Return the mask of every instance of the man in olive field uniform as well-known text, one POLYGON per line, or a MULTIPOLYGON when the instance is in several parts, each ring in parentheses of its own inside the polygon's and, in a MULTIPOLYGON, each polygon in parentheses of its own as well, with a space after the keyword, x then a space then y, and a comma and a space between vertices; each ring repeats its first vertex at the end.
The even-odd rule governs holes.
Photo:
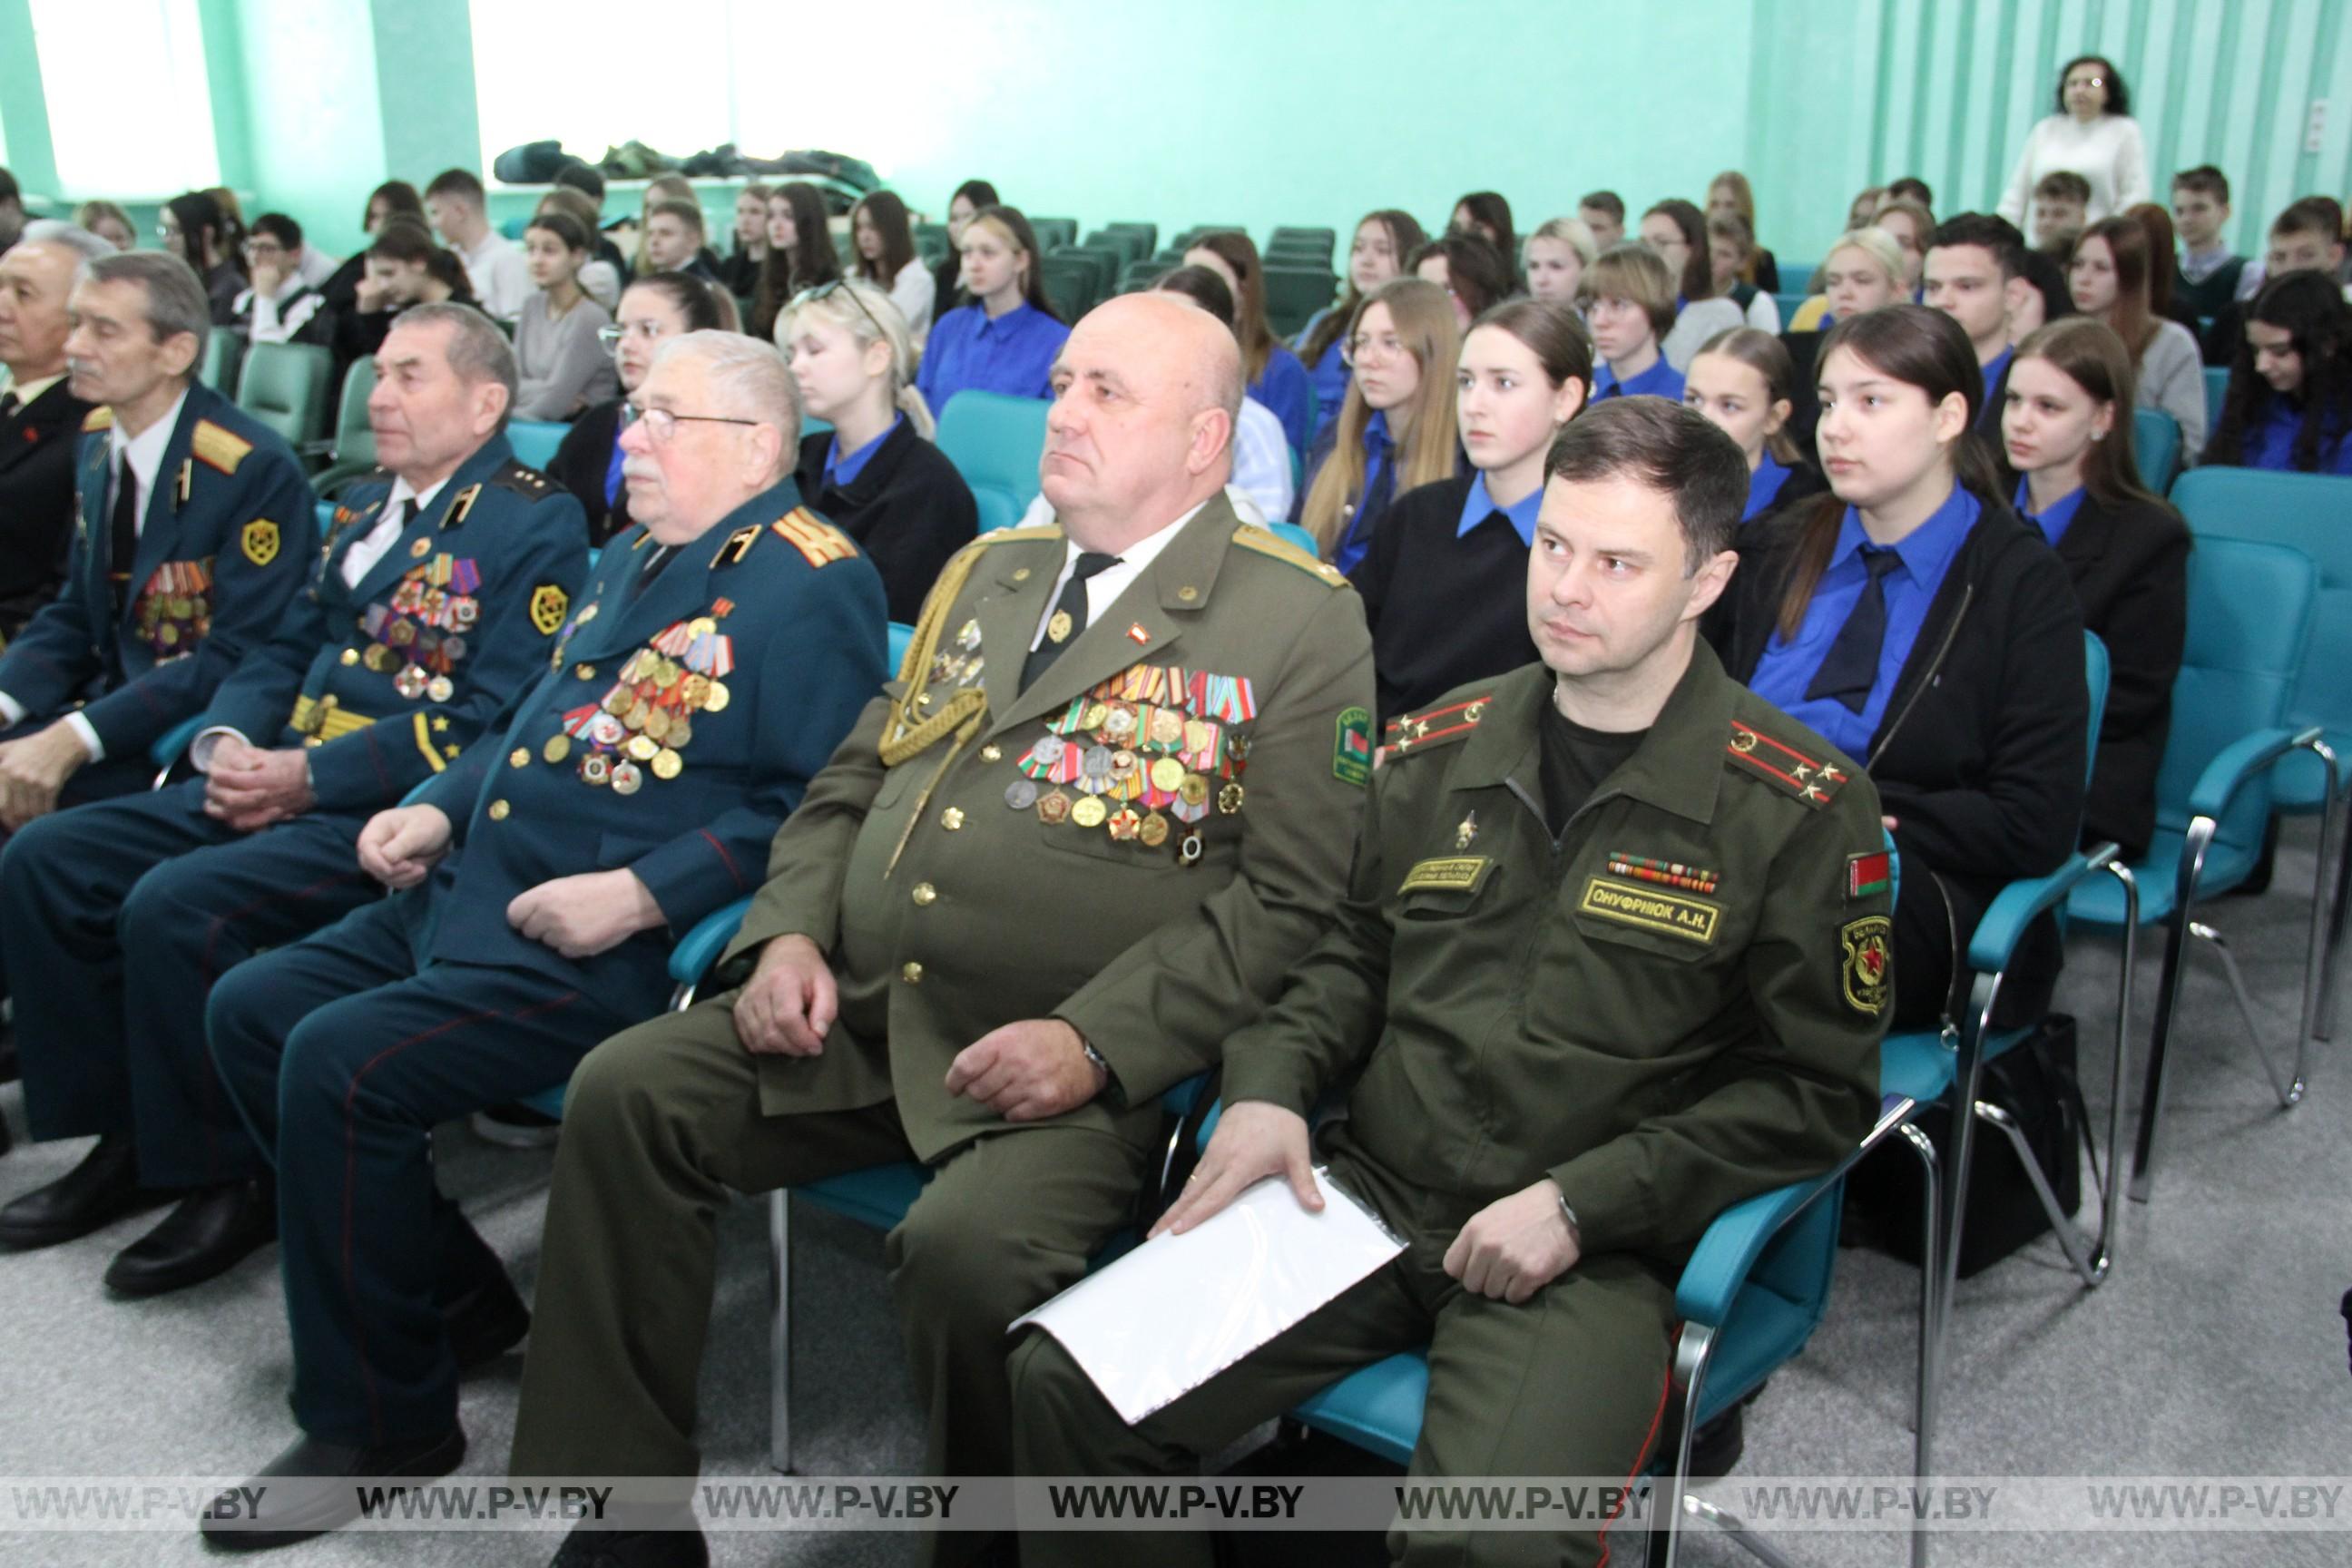
MULTIPOLYGON (((930 596, 898 677, 871 706, 774 842, 769 875, 730 957, 758 961, 740 988, 606 1041, 573 1078, 551 1205, 513 1462, 516 1475, 691 1476, 696 1382, 713 1290, 714 1214, 732 1192, 756 1193, 891 1161, 921 1160, 931 1178, 887 1247, 936 1474, 1008 1474, 1013 1450, 1004 1363, 1006 1325, 1074 1280, 1130 1215, 1162 1128, 1160 1095, 1208 1067, 1313 942, 1340 889, 1370 766, 1371 648, 1359 605, 1339 574, 1236 519, 1223 496, 1243 379, 1233 337, 1204 311, 1172 295, 1113 300, 1079 323, 1057 362, 1041 480, 1058 523, 989 533, 951 561, 930 596)), ((577 1534, 559 1562, 702 1563, 702 1539, 675 1517, 671 1532, 577 1534)), ((934 1536, 934 1559, 962 1562, 988 1548, 980 1534, 934 1536)))
MULTIPOLYGON (((1329 1174, 1409 1243, 1399 1258, 1198 1388, 1129 1428, 1057 1342, 1033 1329, 1012 1357, 1016 1450, 1024 1474, 1176 1474, 1364 1363, 1426 1345, 1429 1402, 1411 1471, 1424 1476, 1637 1476, 1660 1436, 1675 1332, 1674 1284, 1693 1244, 1719 1210, 1751 1194, 1827 1171, 1870 1127, 1888 996, 1888 870, 1874 792, 1855 765, 1730 679, 1695 629, 1728 579, 1748 476, 1736 447, 1692 412, 1638 397, 1595 406, 1554 445, 1527 586, 1530 631, 1543 662, 1456 691, 1391 725, 1338 921, 1262 1019, 1227 1043, 1222 1121, 1190 1184, 1159 1228, 1189 1230, 1262 1176, 1285 1177, 1307 1208, 1320 1207, 1307 1119, 1325 1093, 1346 1097, 1318 1137, 1329 1174)), ((1601 1533, 1393 1533, 1391 1549, 1406 1563, 1591 1564, 1605 1555, 1601 1533)), ((1039 1532, 1022 1541, 1025 1563, 1208 1564, 1207 1536, 1039 1532)))

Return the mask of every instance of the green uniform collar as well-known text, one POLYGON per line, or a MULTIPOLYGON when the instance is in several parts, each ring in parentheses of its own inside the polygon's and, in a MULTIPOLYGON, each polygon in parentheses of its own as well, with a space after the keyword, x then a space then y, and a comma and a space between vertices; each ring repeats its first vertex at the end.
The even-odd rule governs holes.
MULTIPOLYGON (((1704 640, 1696 640, 1688 666, 1640 747, 1595 792, 1623 795, 1666 812, 1703 824, 1712 822, 1725 770, 1721 759, 1742 689, 1729 679, 1714 651, 1704 640)), ((1454 789, 1489 787, 1516 782, 1530 800, 1541 800, 1538 722, 1554 689, 1555 677, 1539 662, 1505 676, 1492 689, 1491 707, 1465 743, 1451 781, 1454 789)))

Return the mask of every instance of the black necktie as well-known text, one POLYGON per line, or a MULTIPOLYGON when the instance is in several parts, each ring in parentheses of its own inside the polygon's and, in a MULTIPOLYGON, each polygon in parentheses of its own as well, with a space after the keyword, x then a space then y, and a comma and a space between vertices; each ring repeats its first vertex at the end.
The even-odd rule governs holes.
POLYGON ((1087 580, 1118 563, 1119 558, 1098 552, 1082 552, 1077 556, 1071 575, 1063 589, 1043 638, 1025 660, 1021 685, 1025 690, 1084 630, 1087 623, 1087 580))
POLYGON ((1894 549, 1864 546, 1860 553, 1869 579, 1804 693, 1806 700, 1833 699, 1856 714, 1863 711, 1874 687, 1886 629, 1886 611, 1883 583, 1886 574, 1902 563, 1894 549))
POLYGON ((109 565, 114 615, 119 620, 125 608, 138 539, 137 516, 137 486, 126 453, 118 463, 115 500, 112 507, 109 565))
POLYGON ((0 420, 5 420, 13 416, 21 405, 21 401, 16 392, 13 388, 5 393, 0 393, 0 420))

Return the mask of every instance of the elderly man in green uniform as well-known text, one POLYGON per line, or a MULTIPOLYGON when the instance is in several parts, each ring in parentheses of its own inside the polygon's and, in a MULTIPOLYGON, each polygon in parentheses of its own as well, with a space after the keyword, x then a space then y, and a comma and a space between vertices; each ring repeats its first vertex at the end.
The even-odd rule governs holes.
MULTIPOLYGON (((1338 920, 1265 1016, 1227 1044, 1223 1117, 1190 1184, 1158 1228, 1189 1230, 1262 1177, 1285 1178, 1308 1209, 1321 1207, 1307 1119, 1327 1093, 1347 1107, 1319 1134, 1329 1176, 1378 1212, 1408 1246, 1396 1260, 1206 1383, 1129 1428, 1059 1343, 1034 1330, 1012 1356, 1017 1457, 1027 1475, 1177 1474, 1359 1365, 1426 1344, 1430 1395, 1412 1473, 1631 1478, 1650 1459, 1666 1396, 1678 1267, 1716 1213, 1749 1194, 1826 1171, 1870 1127, 1887 998, 1888 897, 1876 795, 1856 766, 1730 679, 1695 629, 1730 576, 1747 471, 1733 443, 1681 406, 1640 398, 1599 405, 1568 426, 1553 447, 1528 582, 1528 626, 1543 662, 1456 692, 1392 725, 1338 920)), ((1406 1563, 1591 1564, 1606 1555, 1599 1533, 1394 1534, 1391 1552, 1406 1563)), ((1209 1563, 1208 1537, 1041 1533, 1024 1539, 1025 1563, 1209 1563)))
MULTIPOLYGON (((1139 294, 1106 303, 1078 325, 1057 361, 1041 477, 1057 524, 990 533, 952 560, 933 591, 905 660, 780 834, 734 955, 758 961, 740 988, 604 1043, 573 1078, 551 1205, 513 1463, 516 1475, 691 1476, 697 1381, 713 1289, 715 1211, 734 1193, 755 1193, 890 1161, 922 1160, 933 1176, 887 1247, 936 1474, 1007 1474, 1012 1461, 1005 1327, 1074 1279, 1129 1215, 1161 1131, 1160 1093, 1214 1063, 1223 1039, 1270 999, 1339 894, 1370 767, 1370 648, 1360 607, 1338 574, 1235 518, 1223 496, 1242 373, 1231 333, 1179 297, 1139 294)), ((559 1562, 703 1563, 703 1541, 681 1518, 673 1531, 576 1536, 559 1562)), ((934 1555, 955 1561, 983 1547, 975 1534, 941 1534, 934 1555)))

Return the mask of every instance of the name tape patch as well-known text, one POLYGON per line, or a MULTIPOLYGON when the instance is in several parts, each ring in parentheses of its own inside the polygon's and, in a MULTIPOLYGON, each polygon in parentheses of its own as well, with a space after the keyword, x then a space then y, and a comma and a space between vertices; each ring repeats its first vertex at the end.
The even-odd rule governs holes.
POLYGON ((1588 879, 1579 907, 1580 913, 1710 946, 1716 941, 1721 908, 1702 900, 1663 893, 1641 885, 1596 875, 1588 879))
POLYGON ((1398 890, 1402 894, 1425 889, 1473 891, 1482 885, 1493 864, 1491 858, 1480 856, 1435 858, 1420 861, 1412 868, 1398 890))

